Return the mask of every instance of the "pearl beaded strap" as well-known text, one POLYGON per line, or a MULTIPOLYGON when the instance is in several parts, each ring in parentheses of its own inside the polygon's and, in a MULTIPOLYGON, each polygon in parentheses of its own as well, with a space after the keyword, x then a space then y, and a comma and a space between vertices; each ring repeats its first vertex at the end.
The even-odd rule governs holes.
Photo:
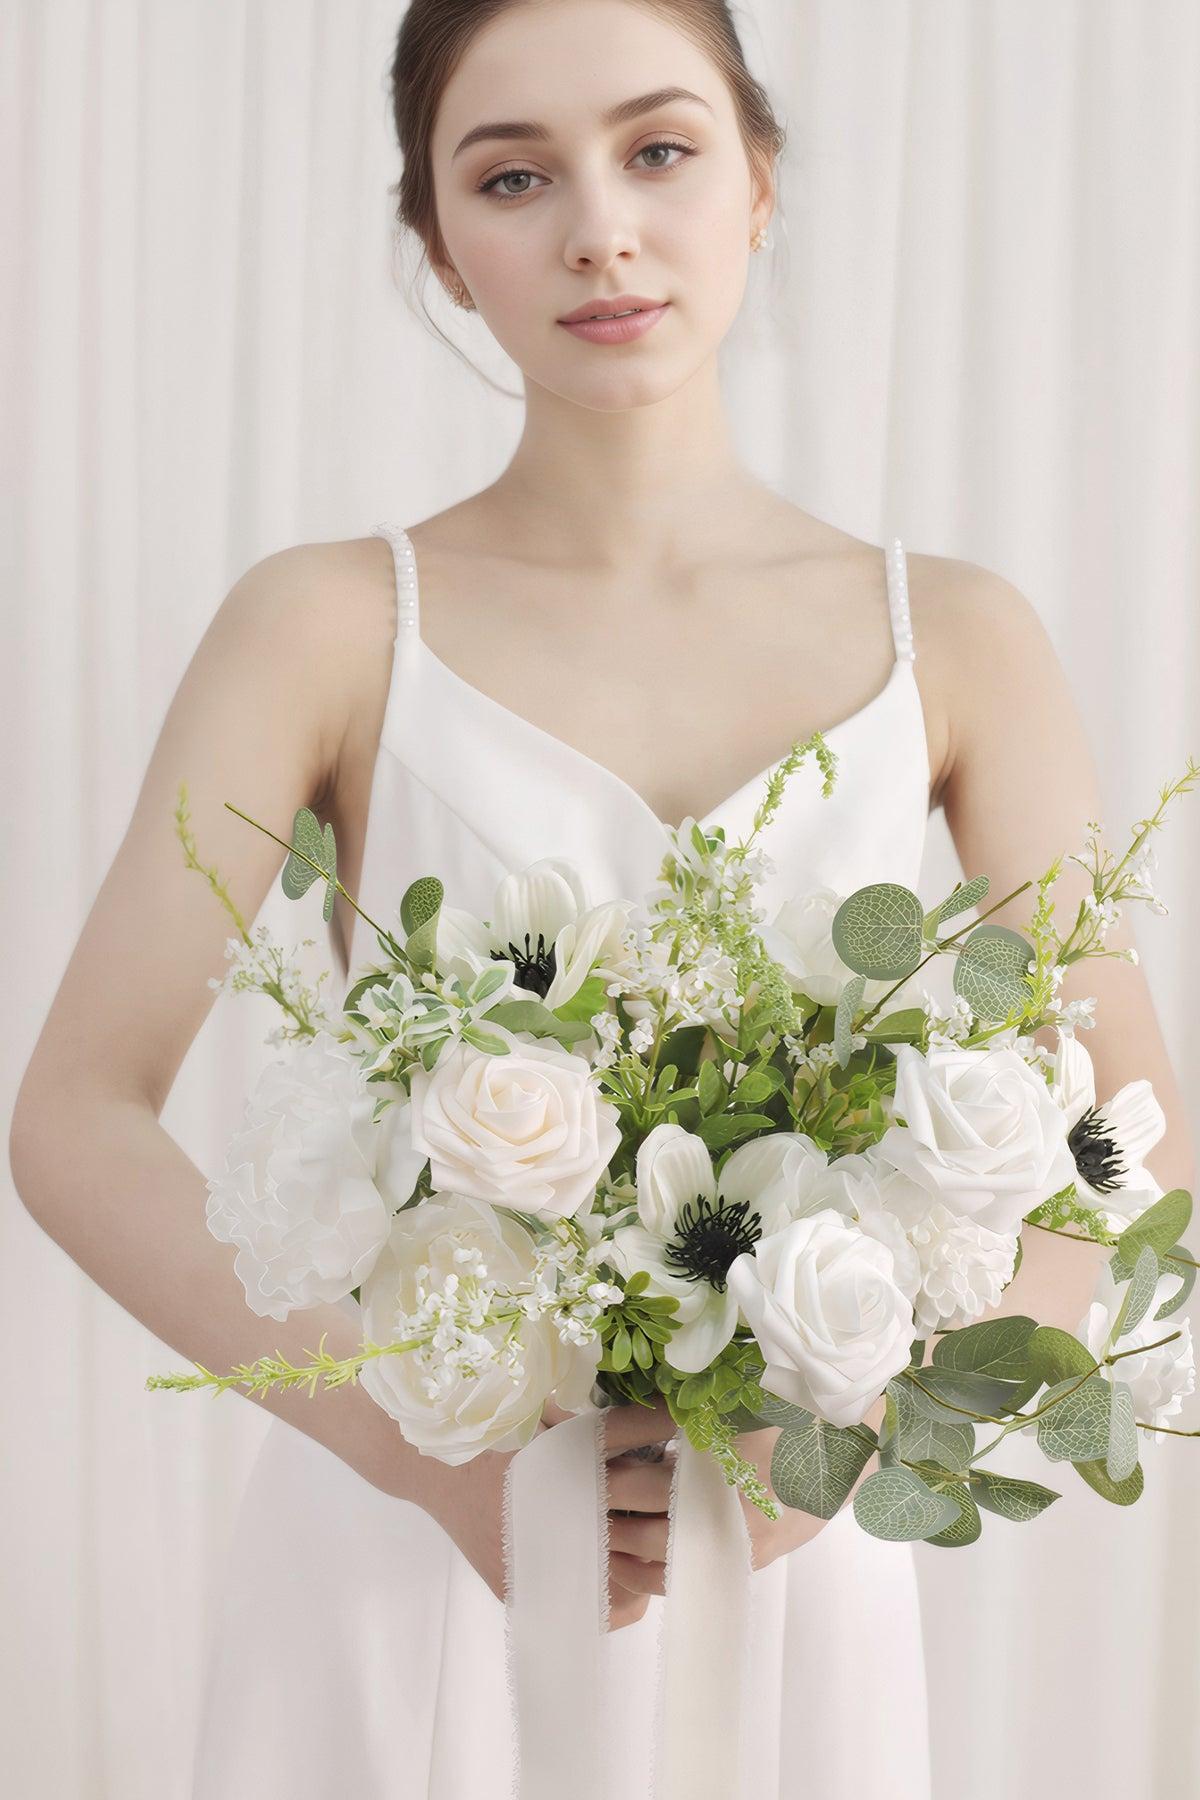
POLYGON ((898 660, 916 661, 909 605, 905 554, 900 537, 894 537, 888 548, 886 562, 888 594, 896 656, 898 660))
POLYGON ((419 624, 419 593, 414 549, 405 528, 389 523, 382 523, 373 528, 372 534, 386 537, 392 547, 395 569, 397 597, 397 637, 402 630, 415 631, 419 624))

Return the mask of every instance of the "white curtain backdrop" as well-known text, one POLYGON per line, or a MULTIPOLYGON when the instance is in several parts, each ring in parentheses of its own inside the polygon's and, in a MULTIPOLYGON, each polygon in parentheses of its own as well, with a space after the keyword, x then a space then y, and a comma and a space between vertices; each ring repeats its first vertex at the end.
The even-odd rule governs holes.
MULTIPOLYGON (((490 481, 516 441, 521 408, 463 367, 404 298, 407 261, 394 253, 388 185, 397 176, 385 82, 400 0, 0 0, 0 185, 5 219, 0 305, 7 1000, 3 1094, 9 1104, 68 954, 123 831, 168 700, 218 603, 246 566, 287 543, 364 535, 380 517, 413 523, 490 481)), ((800 505, 857 533, 997 568, 1025 591, 1043 616, 1091 726, 1115 838, 1196 749, 1200 670, 1200 6, 1180 0, 742 0, 744 40, 791 133, 782 210, 727 353, 728 390, 746 460, 800 505)), ((145 1393, 144 1378, 180 1360, 91 1284, 14 1199, 7 1172, 0 1236, 2 1512, 0 1736, 11 1794, 25 1800, 184 1800, 205 1644, 223 1550, 266 1417, 249 1402, 145 1393)), ((1080 1482, 1034 1527, 993 1521, 966 1553, 918 1549, 934 1720, 936 1800, 1089 1794, 1093 1800, 1161 1800, 1200 1792, 1200 1444, 1168 1439, 1146 1452, 1147 1494, 1132 1512, 1107 1507, 1080 1482)), ((187 1057, 163 1120, 201 1169, 215 1168, 273 1021, 267 1001, 241 997, 218 1004, 187 1057)), ((1144 961, 1185 1090, 1196 1091, 1200 1060, 1188 1023, 1200 971, 1188 900, 1200 881, 1196 802, 1184 800, 1160 842, 1160 882, 1173 914, 1138 924, 1144 961)), ((433 290, 433 313, 509 389, 515 373, 433 290)), ((925 890, 936 897, 958 870, 940 813, 933 821, 925 890)), ((287 941, 319 933, 275 892, 263 914, 287 941)))

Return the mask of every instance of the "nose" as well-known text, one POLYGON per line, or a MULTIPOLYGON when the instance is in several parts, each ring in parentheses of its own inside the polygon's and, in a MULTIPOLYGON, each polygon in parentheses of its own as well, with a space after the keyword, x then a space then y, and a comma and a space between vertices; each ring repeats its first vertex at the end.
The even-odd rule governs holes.
POLYGON ((620 259, 636 255, 639 245, 639 233, 626 205, 598 185, 580 196, 566 234, 563 252, 565 261, 573 269, 595 268, 600 271, 620 259))

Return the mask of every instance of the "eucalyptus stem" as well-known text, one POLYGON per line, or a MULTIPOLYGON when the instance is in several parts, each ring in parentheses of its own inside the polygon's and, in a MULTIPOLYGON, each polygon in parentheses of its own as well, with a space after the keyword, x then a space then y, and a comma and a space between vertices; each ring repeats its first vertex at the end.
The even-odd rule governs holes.
POLYGON ((291 854, 307 864, 327 882, 331 881, 335 889, 372 930, 379 936, 387 938, 390 934, 367 915, 345 888, 339 879, 292 844, 285 840, 226 800, 225 807, 258 829, 291 854))
POLYGON ((960 927, 956 932, 938 940, 934 947, 911 970, 888 989, 868 1012, 855 1022, 853 1029, 859 1033, 870 1022, 890 998, 929 962, 965 933, 972 930, 1031 886, 1032 879, 1026 881, 975 919, 960 927))

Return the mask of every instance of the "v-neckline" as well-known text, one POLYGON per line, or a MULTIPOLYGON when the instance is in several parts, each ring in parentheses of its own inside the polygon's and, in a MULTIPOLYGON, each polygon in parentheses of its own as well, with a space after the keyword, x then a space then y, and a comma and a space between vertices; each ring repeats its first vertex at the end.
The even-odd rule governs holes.
MULTIPOLYGON (((498 717, 573 760, 616 789, 665 837, 681 827, 667 824, 638 790, 616 771, 511 708, 462 676, 433 651, 421 634, 418 622, 410 630, 419 654, 459 690, 492 710, 498 717)), ((912 671, 912 659, 896 656, 884 685, 854 713, 820 732, 823 738, 829 742, 863 719, 887 698, 905 669, 912 671)), ((791 743, 778 756, 695 821, 702 826, 710 823, 751 789, 763 786, 778 764, 790 753, 791 743)))

